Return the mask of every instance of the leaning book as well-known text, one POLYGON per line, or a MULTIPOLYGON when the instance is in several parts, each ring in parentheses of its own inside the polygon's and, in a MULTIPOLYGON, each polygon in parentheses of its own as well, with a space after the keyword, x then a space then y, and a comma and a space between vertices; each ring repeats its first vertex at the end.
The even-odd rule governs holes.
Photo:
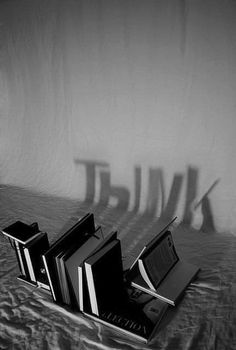
POLYGON ((178 303, 187 287, 196 276, 200 269, 196 266, 180 259, 176 251, 170 230, 164 230, 159 234, 142 251, 133 264, 126 275, 126 279, 131 283, 131 285, 161 300, 174 306, 178 303))

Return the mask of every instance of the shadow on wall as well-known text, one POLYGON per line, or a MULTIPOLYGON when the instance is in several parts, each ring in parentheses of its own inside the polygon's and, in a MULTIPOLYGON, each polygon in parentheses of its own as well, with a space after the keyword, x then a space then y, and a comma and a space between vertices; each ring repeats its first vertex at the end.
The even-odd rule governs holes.
MULTIPOLYGON (((123 226, 123 233, 129 222, 131 222, 130 218, 135 216, 141 222, 136 222, 135 225, 139 224, 145 228, 150 227, 150 223, 157 222, 162 223, 170 221, 175 215, 180 199, 180 195, 183 188, 183 184, 184 176, 186 176, 185 201, 183 215, 181 222, 186 225, 191 226, 193 221, 196 210, 201 208, 202 224, 201 231, 211 232, 215 231, 215 226, 209 194, 220 180, 216 180, 208 190, 196 204, 196 198, 199 198, 198 189, 198 184, 199 170, 195 167, 189 166, 187 170, 187 175, 180 173, 174 174, 168 197, 167 198, 164 182, 163 170, 160 168, 149 168, 148 186, 146 204, 146 208, 141 215, 140 210, 141 190, 142 180, 141 167, 137 165, 134 169, 134 187, 135 189, 133 207, 128 211, 130 203, 130 191, 124 186, 116 186, 111 184, 111 174, 108 163, 104 162, 75 159, 76 166, 84 167, 86 174, 86 192, 84 204, 86 208, 90 207, 96 214, 101 216, 110 211, 116 216, 118 224, 123 226), (96 182, 98 176, 100 184, 99 202, 95 204, 96 182), (111 197, 116 200, 116 205, 109 207, 109 202, 111 197)), ((121 226, 119 230, 121 233, 121 226)))

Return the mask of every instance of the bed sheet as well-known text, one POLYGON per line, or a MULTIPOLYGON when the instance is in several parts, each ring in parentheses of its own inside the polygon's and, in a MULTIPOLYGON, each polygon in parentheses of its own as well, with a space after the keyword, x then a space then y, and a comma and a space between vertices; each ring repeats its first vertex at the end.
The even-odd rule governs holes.
MULTIPOLYGON (((91 349, 99 349, 103 350, 112 349, 160 349, 164 350, 193 349, 212 349, 225 350, 236 349, 236 236, 231 233, 205 232, 196 230, 183 224, 178 224, 172 230, 173 239, 180 257, 201 267, 198 277, 190 285, 178 306, 170 309, 160 328, 148 344, 144 344, 137 340, 117 332, 80 314, 73 313, 55 304, 50 295, 38 288, 32 287, 17 280, 19 272, 14 250, 6 239, 0 234, 1 253, 0 263, 0 349, 70 349, 74 350, 91 349)), ((46 231, 51 243, 55 240, 81 217, 88 212, 93 212, 97 224, 102 225, 106 234, 112 229, 117 229, 121 240, 124 268, 128 267, 144 245, 161 230, 167 221, 137 213, 118 210, 114 208, 49 196, 14 187, 1 186, 0 193, 0 227, 3 228, 17 220, 30 223, 37 221, 41 230, 46 231)))

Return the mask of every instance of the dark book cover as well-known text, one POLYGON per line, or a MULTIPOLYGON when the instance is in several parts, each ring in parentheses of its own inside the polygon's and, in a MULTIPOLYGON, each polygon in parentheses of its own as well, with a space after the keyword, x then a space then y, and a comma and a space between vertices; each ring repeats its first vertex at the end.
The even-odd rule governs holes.
POLYGON ((123 271, 120 240, 116 239, 107 245, 89 258, 85 260, 85 268, 91 304, 92 312, 97 315, 101 314, 102 310, 109 309, 115 303, 117 307, 127 298, 124 286, 123 271))
POLYGON ((16 221, 16 222, 2 230, 2 233, 12 239, 22 244, 27 244, 39 234, 38 227, 36 227, 35 223, 32 225, 28 225, 20 221, 16 221))
MULTIPOLYGON (((85 269, 84 265, 84 261, 78 266, 78 270, 79 290, 79 303, 80 311, 85 312, 91 312, 91 306, 88 287, 85 269)), ((117 233, 116 231, 108 234, 86 258, 88 258, 94 255, 95 254, 100 250, 113 241, 117 239, 117 233)))

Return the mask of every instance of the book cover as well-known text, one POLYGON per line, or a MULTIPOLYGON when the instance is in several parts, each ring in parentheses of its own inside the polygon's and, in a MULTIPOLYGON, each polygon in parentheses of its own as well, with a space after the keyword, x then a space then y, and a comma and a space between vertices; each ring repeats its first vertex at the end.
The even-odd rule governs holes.
MULTIPOLYGON (((91 312, 91 306, 87 281, 85 269, 83 261, 78 267, 78 274, 79 294, 79 303, 80 311, 85 312, 91 312)), ((90 257, 96 253, 108 244, 117 239, 117 233, 116 231, 108 234, 86 258, 90 257)))
POLYGON ((85 260, 85 268, 92 311, 94 314, 99 316, 103 310, 108 309, 115 303, 117 307, 127 298, 124 286, 123 271, 120 240, 116 239, 108 244, 103 248, 89 258, 85 260))
POLYGON ((124 304, 120 304, 118 308, 113 306, 116 302, 115 298, 111 307, 102 311, 99 316, 87 312, 86 315, 97 321, 102 323, 118 331, 134 337, 139 340, 146 342, 150 341, 153 336, 157 331, 160 325, 162 320, 168 309, 168 304, 140 290, 131 286, 127 288, 128 298, 124 304))
POLYGON ((33 225, 28 225, 20 221, 16 221, 16 222, 2 230, 2 233, 8 237, 22 244, 26 244, 28 243, 38 235, 40 234, 36 228, 35 224, 33 225))

